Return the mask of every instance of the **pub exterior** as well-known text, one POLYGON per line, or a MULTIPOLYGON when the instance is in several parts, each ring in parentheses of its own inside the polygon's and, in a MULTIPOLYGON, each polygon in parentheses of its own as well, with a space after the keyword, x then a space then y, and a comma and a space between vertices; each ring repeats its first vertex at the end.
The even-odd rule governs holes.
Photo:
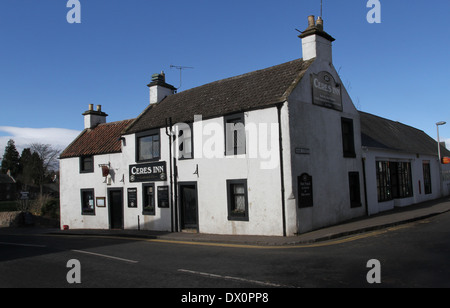
MULTIPOLYGON (((164 73, 154 74, 150 83, 150 102, 137 118, 110 123, 106 122, 107 113, 90 105, 84 116, 85 129, 60 155, 61 228, 82 229, 133 229, 177 232, 184 231, 219 234, 289 236, 314 230, 368 214, 368 191, 365 173, 368 169, 372 177, 377 175, 365 165, 372 157, 367 153, 372 148, 362 144, 361 114, 355 107, 332 63, 332 37, 323 30, 323 19, 309 16, 307 29, 301 34, 303 58, 242 75, 218 81, 177 93, 175 88, 166 82, 164 73)), ((437 163, 433 162, 433 185, 437 187, 435 171, 437 163)))

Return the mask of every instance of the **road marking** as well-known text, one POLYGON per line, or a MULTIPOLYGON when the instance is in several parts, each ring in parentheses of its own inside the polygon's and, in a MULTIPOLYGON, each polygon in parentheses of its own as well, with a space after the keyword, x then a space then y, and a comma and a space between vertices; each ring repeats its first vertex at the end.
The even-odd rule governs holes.
POLYGON ((46 247, 48 246, 42 245, 28 244, 16 243, 0 242, 1 245, 9 245, 16 246, 33 247, 37 247, 41 248, 46 247))
POLYGON ((88 254, 103 257, 113 259, 126 262, 133 263, 138 263, 138 261, 121 258, 107 255, 90 252, 81 250, 72 250, 72 251, 80 253, 88 254))
POLYGON ((211 278, 215 278, 228 280, 232 280, 242 282, 255 284, 269 287, 298 288, 296 287, 279 284, 268 282, 253 280, 237 277, 230 276, 226 276, 215 274, 202 272, 183 269, 178 269, 179 272, 189 273, 191 274, 198 275, 211 278))
POLYGON ((153 239, 148 239, 144 241, 151 242, 163 243, 178 244, 187 245, 210 246, 238 248, 263 249, 287 249, 310 248, 328 246, 340 244, 375 236, 389 232, 398 230, 410 227, 412 224, 405 224, 375 231, 364 233, 357 235, 347 237, 334 240, 312 243, 299 244, 287 245, 261 245, 239 244, 216 243, 208 242, 182 241, 175 240, 153 239))
POLYGON ((389 232, 411 227, 413 225, 418 222, 410 222, 412 223, 403 224, 374 231, 359 234, 353 236, 343 237, 339 239, 329 240, 318 242, 300 244, 274 245, 255 245, 234 243, 236 244, 229 243, 198 241, 187 241, 168 239, 148 239, 129 236, 126 237, 122 236, 86 235, 60 234, 45 234, 40 236, 47 236, 86 237, 107 238, 114 239, 151 242, 157 243, 176 244, 186 245, 209 246, 235 248, 262 249, 289 249, 310 248, 336 245, 375 236, 389 232))

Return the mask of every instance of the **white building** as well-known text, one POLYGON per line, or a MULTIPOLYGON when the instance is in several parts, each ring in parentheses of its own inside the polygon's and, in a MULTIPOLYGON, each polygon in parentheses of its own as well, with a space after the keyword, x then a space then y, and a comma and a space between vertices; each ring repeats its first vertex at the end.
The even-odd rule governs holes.
MULTIPOLYGON (((333 65, 331 44, 335 40, 323 30, 323 20, 309 16, 308 27, 302 34, 303 58, 265 69, 218 81, 178 93, 173 86, 166 83, 164 74, 154 74, 150 85, 150 103, 136 119, 106 123, 106 116, 99 105, 96 111, 92 106, 84 113, 85 129, 61 155, 60 166, 61 178, 61 225, 73 228, 105 229, 114 228, 169 231, 194 230, 202 233, 272 235, 292 235, 339 223, 346 220, 390 208, 398 203, 381 205, 385 201, 374 197, 375 163, 384 156, 361 144, 360 112, 356 110, 333 65)), ((415 202, 438 196, 440 192, 433 181, 433 194, 407 201, 415 202)), ((432 175, 436 174, 436 157, 422 158, 430 162, 432 175)), ((388 157, 395 161, 397 152, 388 157)))
MULTIPOLYGON (((450 194, 449 165, 444 165, 439 162, 438 155, 437 142, 420 130, 404 124, 361 112, 362 139, 367 191, 366 195, 368 207, 367 211, 368 215, 392 209, 439 198, 450 194), (442 183, 440 176, 443 172, 442 183)), ((444 156, 449 156, 450 152, 441 145, 441 151, 444 156)))

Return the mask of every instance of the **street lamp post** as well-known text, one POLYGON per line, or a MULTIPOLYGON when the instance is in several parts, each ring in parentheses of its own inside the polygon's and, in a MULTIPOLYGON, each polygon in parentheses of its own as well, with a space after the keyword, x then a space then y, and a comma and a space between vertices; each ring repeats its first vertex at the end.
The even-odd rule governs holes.
POLYGON ((442 165, 441 156, 440 145, 439 130, 439 126, 447 124, 446 123, 445 121, 441 121, 436 123, 437 129, 437 134, 438 152, 439 161, 438 163, 439 167, 440 183, 440 192, 442 198, 443 196, 443 186, 442 169, 442 165))
POLYGON ((441 121, 436 123, 437 129, 437 137, 438 147, 438 151, 439 163, 441 163, 441 154, 440 147, 439 130, 439 126, 447 124, 446 123, 445 121, 441 121))

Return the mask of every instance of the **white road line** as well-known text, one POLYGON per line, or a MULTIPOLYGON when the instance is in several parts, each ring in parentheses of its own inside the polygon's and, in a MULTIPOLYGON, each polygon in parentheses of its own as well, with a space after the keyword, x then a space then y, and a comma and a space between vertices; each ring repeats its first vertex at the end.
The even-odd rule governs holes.
POLYGON ((294 288, 298 288, 296 287, 273 283, 247 279, 238 277, 226 276, 208 273, 202 272, 183 269, 178 269, 179 272, 181 272, 193 274, 207 277, 212 278, 217 278, 222 279, 233 280, 242 282, 249 283, 266 286, 269 287, 273 287, 294 288))
POLYGON ((42 245, 28 244, 16 243, 0 242, 0 245, 9 245, 16 246, 33 247, 39 247, 41 248, 46 247, 48 246, 42 245))
POLYGON ((88 254, 103 257, 113 259, 126 262, 133 263, 138 263, 138 261, 121 258, 107 255, 90 252, 81 250, 72 250, 72 251, 80 253, 88 254))

